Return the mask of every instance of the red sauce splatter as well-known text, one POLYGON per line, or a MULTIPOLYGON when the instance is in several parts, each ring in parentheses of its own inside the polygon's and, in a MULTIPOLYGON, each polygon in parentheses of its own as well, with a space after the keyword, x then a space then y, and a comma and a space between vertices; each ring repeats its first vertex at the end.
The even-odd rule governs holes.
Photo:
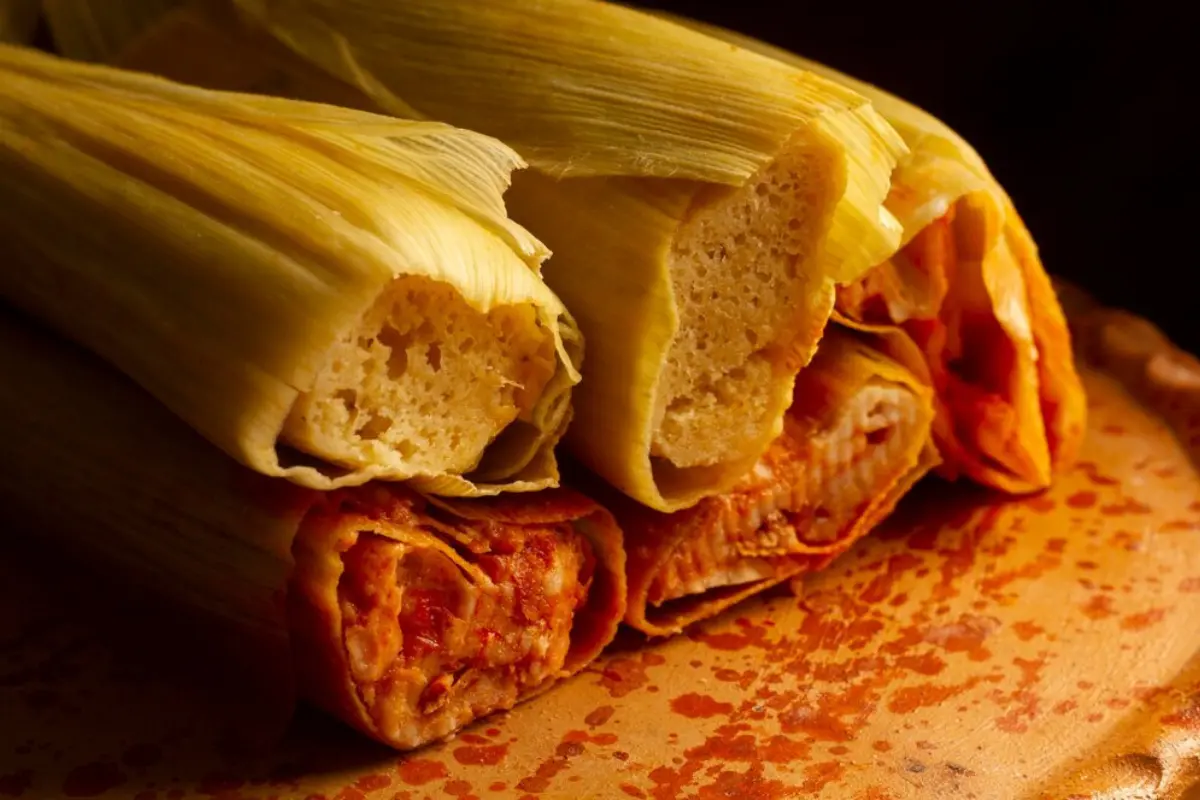
POLYGON ((603 725, 609 721, 616 711, 613 706, 602 706, 593 710, 586 716, 584 720, 587 725, 591 727, 595 727, 603 725))
POLYGON ((1064 552, 1068 540, 1061 538, 1053 538, 1047 540, 1045 544, 1045 549, 1050 552, 1060 554, 1064 552))
POLYGON ((496 737, 501 735, 502 731, 498 728, 490 728, 485 731, 485 734, 489 737, 496 737))
POLYGON ((126 777, 114 763, 99 762, 81 766, 71 770, 65 778, 61 788, 65 797, 96 797, 125 783, 126 777))
POLYGON ((1028 642, 1046 630, 1032 621, 1024 620, 1013 624, 1012 628, 1016 636, 1022 641, 1028 642))
POLYGON ((508 788, 506 783, 497 781, 490 784, 488 788, 489 791, 496 793, 505 791, 508 788))
POLYGON ((495 745, 473 745, 458 747, 453 752, 453 756, 458 763, 469 766, 495 766, 503 762, 508 754, 509 744, 503 743, 495 745))
POLYGON ((472 785, 468 782, 463 780, 453 780, 447 782, 443 787, 444 793, 453 797, 457 797, 465 800, 469 797, 475 797, 472 793, 473 789, 472 785))
POLYGON ((1092 491, 1079 491, 1068 497, 1065 501, 1068 507, 1079 510, 1091 508, 1097 503, 1097 494, 1092 491))
POLYGON ((1085 718, 1087 722, 1092 723, 1100 722, 1103 718, 1103 713, 1095 712, 1090 714, 1085 718))
POLYGON ((829 761, 812 764, 805 768, 804 773, 805 780, 801 787, 802 791, 810 794, 820 792, 830 784, 840 782, 845 774, 846 768, 843 761, 829 761))
POLYGON ((843 756, 849 753, 849 748, 843 745, 836 745, 829 748, 829 753, 832 755, 843 756))
POLYGON ((1024 502, 1024 506, 1038 513, 1047 513, 1054 510, 1058 504, 1051 498, 1044 495, 1030 498, 1024 502))
POLYGON ((886 599, 890 596, 896 580, 901 575, 921 565, 923 560, 909 553, 903 553, 889 557, 885 573, 875 577, 858 596, 863 603, 879 603, 886 599))
POLYGON ((32 786, 34 774, 32 770, 23 770, 18 772, 2 775, 0 775, 0 795, 11 797, 20 797, 32 786))
POLYGON ((448 774, 447 767, 442 762, 420 758, 410 758, 403 760, 400 764, 397 772, 400 779, 406 784, 412 786, 420 786, 438 780, 446 778, 448 774))
POLYGON ((786 796, 795 796, 792 790, 780 781, 766 778, 763 769, 760 765, 753 765, 746 772, 741 773, 723 769, 715 775, 715 780, 710 784, 702 788, 695 796, 698 800, 724 800, 728 798, 745 798, 745 800, 779 800, 786 796))
POLYGON ((1153 508, 1132 498, 1126 498, 1120 503, 1105 505, 1100 508, 1100 512, 1107 516, 1142 515, 1152 513, 1153 508))
POLYGON ((892 746, 888 741, 878 740, 872 743, 873 749, 880 752, 887 752, 891 750, 892 746))
POLYGON ((1132 631, 1139 631, 1150 627, 1162 621, 1165 616, 1167 608, 1155 608, 1144 612, 1128 615, 1122 618, 1120 625, 1122 629, 1132 631))
POLYGON ((676 713, 689 718, 699 719, 731 714, 734 708, 732 704, 717 701, 710 696, 693 693, 688 693, 672 699, 670 703, 672 710, 676 713))
POLYGON ((1178 586, 1178 591, 1182 593, 1200 593, 1200 577, 1191 577, 1182 580, 1178 586))
POLYGON ((642 790, 628 783, 622 783, 619 787, 625 794, 631 797, 638 798, 638 800, 644 800, 647 796, 642 790))
POLYGON ((1089 618, 1093 620, 1098 620, 1113 616, 1117 613, 1113 608, 1113 599, 1106 595, 1098 594, 1093 596, 1082 608, 1083 613, 1089 618))
POLYGON ((1103 474, 1099 470, 1099 466, 1092 462, 1077 462, 1074 468, 1078 471, 1083 472, 1090 482, 1098 486, 1110 487, 1120 485, 1120 480, 1103 474))
POLYGON ((1073 700, 1064 700, 1056 704, 1052 709, 1053 713, 1060 715, 1064 715, 1074 710, 1078 707, 1078 703, 1073 700))
POLYGON ((661 656, 648 652, 635 656, 623 656, 612 659, 602 665, 600 685, 606 689, 611 697, 618 699, 647 686, 650 681, 647 671, 647 667, 660 665, 663 661, 661 656))
POLYGON ((1076 562, 1076 566, 1080 569, 1085 570, 1093 570, 1097 569, 1099 565, 1096 562, 1087 560, 1081 560, 1076 562))
POLYGON ((1161 526, 1160 530, 1164 532, 1190 532, 1200 530, 1200 523, 1188 520, 1172 520, 1165 523, 1161 526))
POLYGON ((159 746, 152 744, 138 744, 126 750, 121 759, 122 763, 132 768, 139 769, 152 766, 162 761, 162 752, 159 746))
POLYGON ((1094 688, 1095 684, 1092 682, 1084 680, 1077 681, 1077 687, 1082 690, 1086 691, 1094 688))
POLYGON ((926 683, 902 688, 894 692, 888 703, 888 710, 894 713, 910 713, 920 708, 938 705, 977 686, 985 680, 1001 680, 997 676, 974 676, 961 683, 955 684, 942 684, 926 683))
POLYGON ((877 786, 873 786, 867 788, 856 800, 895 800, 894 796, 889 793, 883 788, 877 786))

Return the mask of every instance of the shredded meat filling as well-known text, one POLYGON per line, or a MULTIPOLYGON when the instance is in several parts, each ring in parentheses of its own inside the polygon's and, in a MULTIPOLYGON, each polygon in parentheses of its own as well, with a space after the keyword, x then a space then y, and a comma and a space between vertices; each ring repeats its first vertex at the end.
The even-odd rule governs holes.
POLYGON ((586 601, 595 566, 590 544, 567 524, 540 527, 488 522, 450 531, 422 529, 412 541, 401 541, 364 531, 343 555, 344 572, 338 588, 347 655, 360 698, 388 736, 415 726, 426 736, 441 736, 483 712, 506 707, 562 669, 570 646, 573 617, 586 601), (453 549, 436 547, 429 534, 453 543, 453 549))
POLYGON ((647 599, 654 606, 717 588, 790 575, 795 572, 795 554, 825 550, 848 536, 864 508, 899 469, 908 469, 901 454, 914 435, 921 435, 921 399, 902 387, 879 382, 857 393, 831 426, 821 429, 815 421, 788 414, 784 431, 756 466, 731 492, 702 501, 692 512, 697 515, 696 535, 683 538, 651 582, 647 599))

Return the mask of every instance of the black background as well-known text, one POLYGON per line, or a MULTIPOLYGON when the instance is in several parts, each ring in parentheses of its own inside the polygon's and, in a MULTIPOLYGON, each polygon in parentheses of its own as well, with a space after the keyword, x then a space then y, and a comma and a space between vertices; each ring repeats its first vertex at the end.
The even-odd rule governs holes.
POLYGON ((741 31, 823 62, 901 96, 940 117, 974 145, 1009 192, 1037 240, 1047 268, 1090 289, 1104 301, 1151 317, 1185 348, 1200 354, 1200 211, 1196 99, 1200 98, 1195 62, 1200 58, 1200 30, 1185 3, 1147 2, 1091 3, 1079 9, 1061 0, 990 2, 974 0, 891 3, 846 0, 737 2, 709 0, 638 0, 638 5, 685 14, 741 31))

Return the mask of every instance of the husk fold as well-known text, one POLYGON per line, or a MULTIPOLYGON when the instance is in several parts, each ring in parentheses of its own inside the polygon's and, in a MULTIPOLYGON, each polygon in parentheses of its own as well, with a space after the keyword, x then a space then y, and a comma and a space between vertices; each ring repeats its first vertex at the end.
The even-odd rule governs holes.
MULTIPOLYGON (((950 477, 960 474, 1005 491, 1020 493, 1044 488, 1075 459, 1086 427, 1086 398, 1073 361, 1067 323, 1031 237, 1009 197, 970 144, 934 116, 871 85, 813 61, 734 32, 682 18, 684 24, 795 67, 818 73, 867 97, 904 140, 910 151, 898 162, 885 206, 903 226, 903 248, 940 221, 953 220, 960 273, 933 277, 945 281, 934 317, 947 306, 958 305, 989 314, 1005 343, 990 353, 966 356, 981 361, 1007 359, 1013 364, 1001 387, 990 387, 1002 400, 987 411, 953 409, 943 403, 936 433, 944 458, 942 472, 950 477)), ((883 293, 894 302, 893 322, 904 323, 904 315, 922 317, 921 303, 931 301, 927 287, 909 283, 913 273, 896 277, 912 258, 903 253, 876 268, 894 272, 883 293)))
POLYGON ((219 447, 257 471, 321 489, 378 479, 414 479, 426 490, 458 496, 542 488, 558 481, 552 448, 565 427, 582 341, 563 305, 536 275, 546 248, 506 216, 501 196, 521 158, 494 139, 431 122, 410 122, 317 104, 202 90, 120 70, 77 64, 18 48, 0 47, 0 227, 7 264, 0 272, 0 295, 40 317, 118 366, 219 447), (285 463, 276 444, 290 409, 311 387, 331 345, 343 337, 387 286, 399 276, 416 276, 450 286, 480 313, 507 306, 529 306, 553 342, 557 366, 520 431, 474 459, 487 473, 477 482, 461 474, 407 468, 402 456, 339 464, 285 463))
POLYGON ((41 0, 42 9, 57 53, 76 60, 99 62, 109 62, 113 59, 170 10, 183 4, 184 0, 41 0))
POLYGON ((549 243, 557 257, 548 265, 546 279, 579 319, 589 342, 587 378, 576 397, 576 420, 568 435, 575 451, 586 464, 639 501, 666 511, 726 488, 760 455, 780 429, 795 373, 811 358, 837 283, 852 280, 896 248, 901 230, 881 205, 902 141, 861 96, 831 82, 630 9, 592 0, 355 2, 236 0, 245 17, 308 61, 358 89, 378 107, 398 116, 439 119, 494 135, 512 145, 540 174, 522 174, 509 195, 515 217, 549 243), (667 355, 678 338, 681 324, 667 256, 677 231, 708 191, 743 186, 798 137, 831 156, 829 217, 811 243, 812 255, 799 267, 805 298, 793 329, 804 332, 777 344, 772 382, 751 392, 769 398, 751 434, 701 466, 652 457, 662 413, 659 401, 667 355))

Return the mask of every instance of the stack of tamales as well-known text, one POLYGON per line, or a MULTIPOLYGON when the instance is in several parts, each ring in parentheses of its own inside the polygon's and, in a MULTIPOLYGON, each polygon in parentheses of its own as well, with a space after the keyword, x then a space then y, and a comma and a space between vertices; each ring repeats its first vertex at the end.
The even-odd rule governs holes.
MULTIPOLYGON (((13 429, 0 452, 26 469, 0 482, 0 499, 16 521, 177 600, 287 648, 300 695, 393 747, 415 747, 529 696, 587 665, 625 622, 651 635, 671 634, 748 596, 823 566, 875 526, 918 479, 936 466, 1012 492, 1043 488, 1073 455, 1084 407, 1061 313, 1024 226, 976 154, 939 123, 878 91, 759 45, 594 0, 271 0, 173 11, 119 58, 130 71, 73 63, 18 48, 0 48, 0 298, 64 339, 11 314, 3 320, 1 410, 13 429), (555 449, 561 439, 575 464, 563 489, 555 449)), ((72 44, 71 30, 141 31, 162 3, 78 3, 47 18, 65 53, 99 61, 108 53, 72 44)))

